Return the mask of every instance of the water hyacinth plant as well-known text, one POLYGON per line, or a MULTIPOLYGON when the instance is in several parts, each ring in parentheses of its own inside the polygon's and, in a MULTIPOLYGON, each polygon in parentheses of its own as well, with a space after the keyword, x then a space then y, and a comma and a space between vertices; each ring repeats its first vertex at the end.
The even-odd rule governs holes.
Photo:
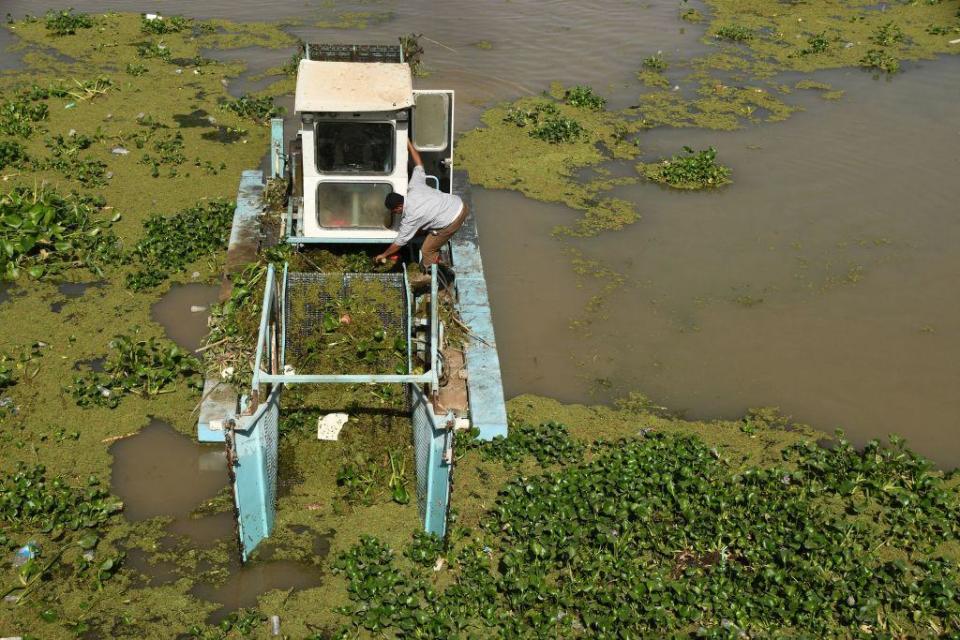
POLYGON ((866 69, 872 69, 889 74, 893 74, 900 71, 900 61, 895 57, 883 49, 871 49, 859 60, 859 65, 866 69))
POLYGON ((180 272, 195 261, 225 248, 229 237, 235 203, 221 200, 199 203, 170 217, 155 214, 144 222, 145 236, 133 249, 128 259, 138 266, 137 270, 127 275, 126 284, 128 288, 137 291, 157 286, 166 280, 170 274, 180 272))
POLYGON ((107 230, 110 224, 95 217, 103 205, 102 201, 90 197, 73 195, 65 197, 46 187, 36 188, 17 187, 7 193, 0 195, 0 279, 15 280, 24 272, 33 278, 39 278, 77 267, 85 267, 94 273, 100 274, 102 265, 116 260, 119 254, 116 237, 107 230))
POLYGON ((44 103, 39 101, 42 97, 22 94, 12 98, 4 99, 0 104, 0 133, 12 136, 17 136, 28 139, 34 131, 34 124, 47 119, 49 112, 49 107, 44 103))
POLYGON ((668 65, 660 52, 643 60, 642 65, 644 69, 656 72, 662 72, 667 69, 668 65))
POLYGON ((800 637, 842 637, 866 634, 900 637, 948 635, 960 629, 960 567, 937 550, 960 541, 960 507, 955 489, 895 438, 885 447, 873 441, 860 453, 841 438, 831 451, 805 442, 785 448, 781 467, 736 469, 720 453, 691 435, 650 433, 637 437, 592 444, 584 461, 554 466, 540 475, 525 474, 506 483, 476 532, 458 531, 453 548, 444 548, 418 534, 402 554, 423 567, 444 553, 453 579, 432 580, 419 569, 403 570, 393 550, 375 538, 365 537, 336 561, 334 570, 346 577, 351 604, 339 610, 351 619, 342 637, 366 633, 440 639, 473 637, 478 628, 489 638, 550 637, 678 637, 723 638, 762 637, 771 629, 789 629, 800 637), (894 534, 878 546, 878 533, 894 534))
POLYGON ((677 156, 655 163, 638 165, 638 170, 649 179, 666 185, 673 188, 693 190, 719 187, 731 183, 730 174, 730 169, 716 162, 717 151, 712 147, 696 152, 688 146, 683 146, 684 155, 677 156))
POLYGON ((76 13, 71 9, 57 11, 53 10, 47 12, 45 16, 45 25, 47 30, 54 35, 59 36, 71 35, 76 34, 77 30, 93 28, 94 23, 93 18, 87 14, 83 13, 76 13))
POLYGON ((192 21, 181 16, 176 16, 165 17, 156 15, 151 18, 144 15, 141 22, 141 30, 144 34, 163 35, 173 33, 178 33, 188 28, 192 25, 192 21))
POLYGON ((554 422, 550 422, 535 426, 514 422, 510 426, 510 438, 498 437, 489 442, 482 442, 476 438, 479 434, 478 430, 472 431, 457 440, 464 445, 466 450, 478 449, 482 459, 499 462, 512 466, 521 462, 525 457, 532 456, 542 466, 580 462, 583 458, 584 448, 579 442, 569 437, 565 426, 554 422))
POLYGON ((543 101, 537 103, 528 109, 511 108, 503 119, 521 128, 528 128, 528 135, 552 144, 557 144, 576 141, 586 135, 586 131, 580 123, 561 114, 557 105, 551 102, 543 101))
POLYGON ((232 112, 241 117, 256 121, 262 123, 268 122, 271 118, 278 117, 284 113, 284 109, 274 104, 272 99, 269 96, 257 97, 245 95, 235 100, 224 102, 221 106, 222 109, 232 112))
POLYGON ((575 107, 598 111, 602 110, 606 103, 606 99, 596 94, 591 87, 578 85, 565 90, 563 99, 568 104, 575 107))
POLYGON ((753 32, 746 27, 739 25, 722 25, 715 32, 715 36, 719 39, 727 40, 735 42, 743 42, 751 40, 754 36, 753 32))
POLYGON ((130 394, 138 394, 142 396, 154 396, 170 392, 175 384, 183 380, 194 381, 194 376, 202 371, 201 362, 187 351, 175 345, 154 338, 142 339, 135 335, 118 335, 108 343, 113 351, 106 359, 102 372, 91 371, 86 374, 75 377, 71 392, 78 405, 83 407, 98 406, 117 407, 124 396, 130 394))
MULTIPOLYGON (((16 568, 16 583, 0 586, 0 597, 6 602, 24 603, 44 581, 80 579, 97 589, 120 568, 124 555, 101 548, 101 529, 122 510, 123 504, 103 488, 98 478, 90 475, 85 487, 73 486, 61 477, 49 478, 44 465, 29 465, 19 462, 13 472, 0 478, 0 548, 17 548, 19 564, 16 568)), ((55 619, 55 613, 40 615, 46 622, 55 619)))
POLYGON ((16 167, 20 165, 28 159, 27 153, 21 144, 12 140, 0 140, 0 170, 10 167, 16 167))

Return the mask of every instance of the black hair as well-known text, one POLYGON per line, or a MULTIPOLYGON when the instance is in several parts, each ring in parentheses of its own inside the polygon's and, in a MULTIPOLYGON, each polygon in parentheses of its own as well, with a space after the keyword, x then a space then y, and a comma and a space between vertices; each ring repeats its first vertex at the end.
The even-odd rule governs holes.
POLYGON ((392 192, 387 195, 385 199, 384 204, 387 209, 392 211, 394 209, 398 206, 402 206, 404 203, 404 197, 398 193, 392 192))

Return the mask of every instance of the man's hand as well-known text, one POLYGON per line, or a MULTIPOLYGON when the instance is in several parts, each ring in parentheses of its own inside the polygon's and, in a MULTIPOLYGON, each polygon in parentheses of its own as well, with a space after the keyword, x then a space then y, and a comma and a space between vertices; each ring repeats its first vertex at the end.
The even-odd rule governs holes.
POLYGON ((375 257, 374 260, 376 264, 385 264, 387 260, 396 254, 401 250, 401 246, 394 243, 391 243, 385 251, 375 257))

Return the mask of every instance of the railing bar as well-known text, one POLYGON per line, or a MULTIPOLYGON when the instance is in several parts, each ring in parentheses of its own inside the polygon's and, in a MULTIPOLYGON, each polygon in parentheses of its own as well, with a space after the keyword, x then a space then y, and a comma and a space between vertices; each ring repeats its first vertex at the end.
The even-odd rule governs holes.
POLYGON ((264 340, 268 339, 268 335, 266 329, 269 319, 269 314, 273 290, 274 267, 271 263, 268 268, 265 286, 264 300, 262 309, 258 343, 256 352, 253 376, 253 391, 258 392, 261 378, 261 369, 264 347, 264 340))

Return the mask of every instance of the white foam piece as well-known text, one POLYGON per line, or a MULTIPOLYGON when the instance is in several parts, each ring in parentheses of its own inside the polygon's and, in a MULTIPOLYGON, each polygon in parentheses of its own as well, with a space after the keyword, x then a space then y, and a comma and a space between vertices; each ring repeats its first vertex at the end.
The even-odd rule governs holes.
POLYGON ((345 413, 332 413, 318 418, 317 436, 318 440, 334 441, 338 440, 339 434, 343 427, 349 419, 349 415, 345 413))

